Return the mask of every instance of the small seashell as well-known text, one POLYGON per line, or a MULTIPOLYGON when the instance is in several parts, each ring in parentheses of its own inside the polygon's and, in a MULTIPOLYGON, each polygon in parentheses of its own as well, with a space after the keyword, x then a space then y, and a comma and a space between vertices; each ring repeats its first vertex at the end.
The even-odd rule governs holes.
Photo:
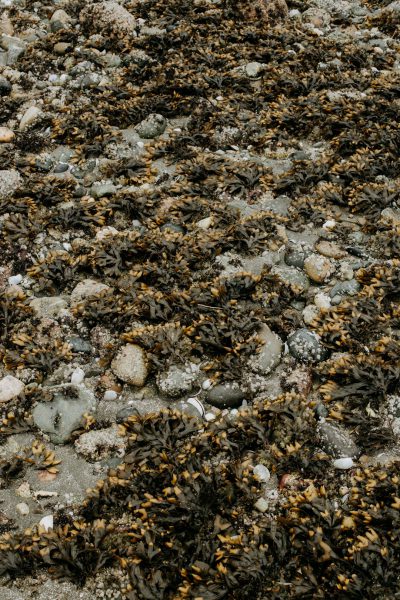
POLYGON ((112 390, 107 390, 104 394, 103 398, 107 401, 111 401, 117 399, 118 395, 116 391, 112 390))
POLYGON ((17 274, 17 275, 9 277, 8 280, 8 284, 11 285, 17 285, 21 282, 23 278, 21 274, 17 274))
POLYGON ((253 474, 256 479, 261 482, 267 482, 270 478, 270 472, 268 468, 261 464, 257 464, 254 468, 253 470, 253 474))
POLYGON ((353 459, 348 457, 344 458, 340 458, 333 461, 333 465, 335 468, 344 470, 352 468, 354 465, 353 459))
POLYGON ((40 526, 44 528, 47 532, 49 529, 53 529, 54 525, 53 515, 47 515, 40 520, 39 525, 40 526))
POLYGON ((211 422, 209 421, 214 421, 216 419, 216 415, 215 414, 211 412, 207 412, 204 417, 206 421, 211 422))
POLYGON ((209 379, 207 379, 203 381, 202 386, 201 386, 203 390, 207 390, 211 388, 212 386, 212 381, 209 379))
POLYGON ((193 407, 197 409, 201 416, 203 416, 205 415, 205 411, 204 407, 200 401, 197 398, 193 397, 192 397, 187 399, 187 403, 192 405, 193 407))

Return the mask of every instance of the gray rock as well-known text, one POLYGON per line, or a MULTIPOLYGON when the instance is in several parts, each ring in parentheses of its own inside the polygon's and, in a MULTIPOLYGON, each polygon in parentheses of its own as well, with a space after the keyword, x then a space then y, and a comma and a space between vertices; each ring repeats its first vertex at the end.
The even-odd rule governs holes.
POLYGON ((70 384, 66 384, 48 388, 53 394, 53 398, 51 402, 43 402, 36 405, 32 412, 33 419, 35 424, 40 430, 49 435, 52 442, 56 444, 62 444, 67 442, 70 438, 73 431, 79 427, 84 414, 92 412, 96 406, 96 400, 93 393, 81 386, 77 386, 70 384))
MULTIPOLYGON (((118 409, 115 414, 115 419, 117 423, 121 423, 130 416, 136 414, 145 415, 158 412, 166 409, 171 408, 171 403, 163 401, 157 398, 150 399, 146 397, 146 399, 131 401, 129 405, 123 407, 118 409)), ((103 410, 103 414, 110 414, 109 408, 111 404, 110 402, 106 403, 100 402, 99 408, 103 410), (104 404, 107 404, 107 410, 104 405, 104 404)))
POLYGON ((115 185, 111 183, 107 183, 103 184, 94 184, 91 188, 91 195, 95 198, 100 198, 104 196, 110 196, 116 193, 117 189, 115 185))
POLYGON ((7 375, 0 380, 0 403, 7 402, 19 396, 23 391, 25 386, 24 386, 23 382, 11 375, 7 375))
POLYGON ((67 308, 67 302, 61 297, 57 296, 51 297, 42 297, 33 299, 30 303, 30 305, 38 316, 41 318, 50 318, 57 317, 61 311, 67 308))
POLYGON ((285 254, 285 263, 289 266, 296 267, 301 269, 303 268, 305 259, 312 253, 312 249, 310 245, 302 243, 301 242, 297 243, 289 242, 285 254))
POLYGON ((40 120, 43 115, 41 109, 36 106, 30 106, 26 111, 22 117, 19 126, 20 131, 24 131, 29 128, 40 120))
POLYGON ((16 188, 21 184, 21 176, 17 171, 13 169, 7 170, 0 170, 0 199, 7 198, 11 196, 16 188))
POLYGON ((52 32, 56 32, 61 29, 65 29, 69 27, 71 23, 71 18, 63 9, 57 9, 53 14, 50 20, 50 26, 52 32))
POLYGON ((1 586, 0 589, 0 596, 2 600, 25 600, 24 596, 16 589, 1 586))
POLYGON ((332 304, 338 304, 344 296, 353 296, 357 294, 360 289, 360 284, 355 279, 351 279, 351 280, 340 282, 334 285, 329 292, 329 294, 332 299, 332 304))
POLYGON ((80 302, 91 296, 96 295, 105 290, 110 289, 109 286, 91 279, 86 279, 77 284, 71 294, 71 301, 74 305, 80 302))
POLYGON ((143 386, 146 380, 148 373, 148 363, 145 351, 140 347, 134 344, 127 344, 122 347, 117 355, 113 360, 111 364, 111 369, 116 376, 123 381, 132 385, 139 386, 143 386))
POLYGON ((265 65, 256 61, 254 61, 245 65, 244 70, 247 76, 251 78, 257 78, 262 72, 265 68, 265 65))
POLYGON ((212 405, 219 408, 227 408, 225 407, 234 408, 240 406, 246 396, 246 392, 235 382, 229 382, 227 383, 219 384, 208 391, 207 398, 207 402, 212 405))
POLYGON ((101 32, 110 29, 121 35, 128 34, 135 35, 136 19, 127 9, 117 2, 111 0, 86 5, 80 14, 80 22, 89 26, 90 28, 101 32))
POLYGON ((159 136, 165 131, 167 124, 167 120, 162 115, 158 114, 152 113, 145 119, 140 123, 135 128, 140 137, 144 139, 150 139, 155 138, 159 136))
POLYGON ((104 458, 113 453, 122 456, 125 446, 124 438, 119 435, 117 427, 115 426, 106 429, 94 430, 82 434, 75 442, 75 449, 80 454, 91 460, 99 460, 104 458))
POLYGON ((290 353, 297 359, 306 362, 318 362, 324 360, 328 355, 327 349, 322 345, 319 337, 316 333, 312 332, 305 328, 302 328, 289 335, 287 341, 290 353))
POLYGON ((168 370, 160 373, 157 377, 157 385, 160 391, 170 397, 178 397, 191 391, 197 379, 199 370, 197 366, 193 364, 193 366, 190 365, 184 366, 171 365, 168 370))
POLYGON ((5 96, 10 94, 12 89, 12 85, 11 84, 5 77, 1 76, 0 77, 0 96, 5 96))
POLYGON ((271 268, 271 273, 277 275, 287 284, 292 284, 300 289, 300 293, 304 294, 308 290, 310 285, 308 277, 305 274, 295 267, 288 266, 282 265, 278 265, 271 268))
POLYGON ((360 451, 356 444, 346 430, 338 426, 328 422, 320 422, 317 426, 317 432, 325 452, 335 458, 343 458, 345 457, 354 458, 359 455, 360 451))
POLYGON ((73 352, 90 354, 92 350, 92 348, 91 344, 87 341, 79 337, 75 336, 74 336, 70 338, 69 337, 68 342, 71 346, 73 352))
POLYGON ((272 371, 279 363, 281 359, 282 350, 283 346, 282 341, 278 335, 272 331, 267 325, 263 325, 261 330, 258 334, 258 336, 262 341, 262 345, 260 351, 249 359, 249 366, 252 371, 262 375, 266 375, 272 371))

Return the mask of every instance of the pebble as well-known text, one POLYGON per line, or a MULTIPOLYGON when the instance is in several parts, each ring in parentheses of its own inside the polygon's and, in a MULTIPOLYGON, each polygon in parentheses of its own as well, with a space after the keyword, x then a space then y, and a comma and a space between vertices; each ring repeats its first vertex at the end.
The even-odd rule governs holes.
POLYGON ((314 303, 318 308, 323 309, 329 309, 331 305, 330 297, 327 295, 321 292, 322 293, 317 293, 314 298, 314 303))
POLYGON ((109 286, 91 279, 86 279, 77 284, 77 285, 73 290, 71 294, 71 303, 75 304, 79 303, 91 296, 95 296, 104 290, 110 289, 109 286))
POLYGON ((271 476, 269 469, 262 464, 258 464, 254 467, 253 472, 253 474, 255 478, 259 481, 264 483, 268 481, 270 481, 269 480, 271 476))
POLYGON ((24 498, 28 498, 31 497, 31 493, 30 486, 28 482, 24 481, 16 490, 16 494, 20 497, 24 498))
POLYGON ((31 307, 40 318, 51 318, 59 316, 61 312, 67 308, 67 303, 62 297, 56 296, 51 297, 47 297, 35 298, 29 303, 31 307))
POLYGON ((346 457, 342 458, 340 458, 333 461, 333 466, 337 469, 346 470, 352 468, 354 465, 352 458, 346 457))
POLYGON ((7 402, 19 396, 23 392, 24 388, 24 384, 18 379, 10 375, 8 375, 0 380, 0 403, 7 402))
POLYGON ((96 400, 92 392, 83 387, 70 384, 64 384, 62 385, 50 387, 49 391, 53 393, 53 400, 50 402, 42 402, 37 404, 32 411, 33 420, 36 426, 43 432, 48 434, 52 442, 56 444, 64 444, 70 439, 72 432, 81 426, 83 414, 93 412, 96 406, 96 400))
POLYGON ((136 20, 130 12, 116 1, 104 1, 88 5, 80 12, 80 22, 89 26, 97 31, 102 31, 111 28, 117 34, 128 34, 135 35, 136 20))
POLYGON ((289 266, 283 265, 276 265, 271 269, 271 273, 278 275, 283 282, 289 285, 296 286, 299 290, 302 295, 309 289, 310 284, 308 279, 306 275, 296 267, 289 266))
POLYGON ((55 32, 61 29, 64 29, 70 26, 71 21, 71 17, 62 9, 58 9, 52 15, 50 20, 50 24, 52 32, 55 32))
POLYGON ((342 250, 336 243, 325 240, 319 240, 315 245, 315 250, 320 254, 326 257, 331 258, 338 259, 342 258, 347 255, 347 251, 342 250))
POLYGON ((256 502, 254 506, 259 512, 263 513, 267 511, 269 507, 269 503, 268 502, 265 498, 261 497, 256 502))
POLYGON ((34 124, 41 118, 43 114, 41 110, 36 106, 32 106, 27 109, 22 118, 20 122, 19 127, 20 131, 24 131, 30 127, 34 124))
POLYGON ((77 385, 81 384, 84 380, 85 376, 85 372, 80 368, 76 368, 71 375, 71 384, 73 385, 77 385))
POLYGON ((73 352, 90 354, 92 352, 92 348, 91 344, 87 341, 79 337, 74 336, 70 338, 68 338, 68 342, 70 345, 73 352))
POLYGON ((162 115, 158 114, 152 113, 145 119, 136 126, 135 129, 141 138, 146 139, 150 139, 155 138, 159 136, 165 131, 167 124, 167 120, 162 115))
POLYGON ((213 223, 213 218, 211 217, 207 217, 201 220, 196 223, 197 227, 198 227, 205 230, 211 227, 213 223))
POLYGON ((217 385, 208 391, 207 396, 207 402, 212 405, 218 408, 225 408, 229 407, 232 408, 240 406, 243 400, 246 396, 246 394, 236 382, 230 382, 226 383, 222 383, 217 385))
POLYGON ((254 61, 245 65, 244 69, 247 76, 251 78, 255 78, 259 76, 265 68, 265 65, 256 61, 254 61))
POLYGON ((44 517, 39 521, 39 526, 45 529, 45 531, 48 531, 49 529, 53 529, 54 525, 54 522, 53 515, 48 515, 44 517))
POLYGON ((17 275, 9 277, 8 280, 8 284, 11 286, 15 285, 19 285, 22 281, 23 277, 21 274, 17 274, 17 275))
POLYGON ((112 401, 117 399, 118 395, 116 391, 114 390, 107 390, 104 394, 103 399, 107 401, 112 401))
POLYGON ((14 139, 15 135, 13 131, 7 127, 0 127, 0 143, 9 143, 14 139))
POLYGON ((317 306, 311 304, 306 306, 302 312, 302 316, 305 324, 311 325, 316 318, 318 317, 319 313, 317 306))
POLYGON ((317 283, 322 283, 326 281, 333 273, 335 269, 333 265, 329 259, 320 255, 312 254, 305 259, 304 264, 304 270, 311 280, 317 283))
POLYGON ((353 279, 342 282, 340 282, 334 285, 329 292, 331 299, 332 304, 339 304, 343 297, 348 296, 353 296, 357 294, 360 289, 360 285, 357 280, 353 279))
POLYGON ((23 516, 27 516, 28 515, 30 511, 29 506, 25 503, 17 503, 15 507, 18 513, 23 516))
POLYGON ((262 340, 262 344, 258 353, 249 358, 249 365, 252 371, 256 372, 262 375, 266 375, 269 373, 280 363, 283 346, 282 339, 266 325, 264 324, 257 336, 262 340))
POLYGON ((306 328, 302 328, 289 335, 287 341, 288 347, 290 352, 296 359, 307 362, 318 362, 323 360, 327 357, 328 353, 327 349, 321 344, 319 336, 315 333, 310 331, 306 328))
POLYGON ((303 269, 305 259, 311 254, 312 250, 310 246, 301 242, 298 243, 290 242, 289 243, 286 249, 284 258, 286 265, 303 269))
POLYGON ((134 344, 128 344, 123 346, 117 355, 113 360, 111 364, 111 369, 116 376, 123 381, 129 384, 141 387, 145 383, 148 373, 148 361, 144 350, 140 347, 134 344))
POLYGON ((104 227, 98 231, 97 232, 95 238, 96 240, 101 241, 111 236, 115 236, 119 233, 117 229, 111 226, 108 226, 104 227))
POLYGON ((103 184, 93 184, 91 188, 91 195, 95 198, 99 198, 103 197, 110 196, 116 193, 117 189, 115 185, 111 183, 107 183, 103 184))
POLYGON ((198 376, 198 369, 193 363, 193 369, 191 365, 182 366, 172 365, 166 370, 157 375, 156 381, 159 391, 170 397, 178 397, 192 390, 198 376))
POLYGON ((21 176, 17 171, 13 169, 7 170, 0 170, 0 199, 5 199, 12 195, 15 190, 21 183, 21 176))
POLYGON ((359 456, 359 449, 346 430, 339 426, 322 420, 317 425, 317 433, 321 441, 324 451, 335 458, 354 457, 359 456))
POLYGON ((123 451, 125 446, 124 439, 119 435, 117 425, 106 429, 94 430, 83 433, 75 442, 75 448, 79 454, 80 454, 91 460, 100 458, 102 459, 114 452, 121 454, 123 451))

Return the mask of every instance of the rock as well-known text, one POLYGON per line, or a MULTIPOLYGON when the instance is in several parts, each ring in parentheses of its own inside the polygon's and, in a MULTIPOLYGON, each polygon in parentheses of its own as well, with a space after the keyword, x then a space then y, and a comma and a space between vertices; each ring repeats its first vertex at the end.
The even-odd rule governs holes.
POLYGON ((82 386, 79 387, 71 384, 66 384, 47 388, 53 393, 53 399, 49 402, 43 402, 36 405, 32 412, 33 419, 35 424, 40 430, 49 435, 52 442, 56 444, 62 444, 66 442, 70 439, 72 432, 80 426, 84 414, 92 412, 96 406, 96 400, 93 394, 82 386))
POLYGON ((9 95, 11 93, 12 87, 11 83, 4 77, 0 75, 0 97, 9 95))
POLYGON ((312 324, 314 320, 318 317, 319 313, 319 312, 318 308, 314 305, 307 305, 302 312, 302 316, 305 324, 310 325, 312 324))
POLYGON ((259 512, 263 513, 267 511, 269 507, 269 503, 268 502, 265 498, 261 497, 256 502, 254 506, 259 512))
POLYGON ((322 293, 317 293, 314 298, 314 304, 320 309, 329 309, 331 306, 330 297, 325 294, 321 292, 322 293))
POLYGON ((58 31, 62 29, 66 29, 70 26, 71 22, 71 18, 63 9, 57 9, 53 14, 50 20, 50 24, 52 32, 58 31))
POLYGON ((100 282, 90 279, 86 279, 77 284, 77 286, 73 290, 71 294, 71 304, 77 304, 81 302, 90 296, 94 296, 98 294, 104 290, 110 289, 110 287, 100 282))
POLYGON ((114 374, 123 381, 132 385, 143 386, 146 380, 148 373, 148 361, 144 350, 140 347, 134 344, 127 344, 121 348, 121 350, 113 360, 111 364, 111 368, 114 374))
POLYGON ((8 49, 7 56, 7 65, 9 66, 14 65, 25 51, 25 46, 17 45, 13 45, 8 49))
POLYGON ((115 228, 111 226, 108 226, 104 227, 96 232, 95 240, 101 241, 111 236, 114 236, 118 234, 118 230, 115 228))
POLYGON ((288 336, 287 343, 290 352, 296 359, 307 362, 318 362, 326 359, 328 352, 326 348, 321 344, 319 336, 315 333, 304 328, 296 331, 288 336))
POLYGON ((101 460, 113 453, 117 453, 120 457, 123 454, 125 446, 125 441, 118 433, 117 425, 106 429, 95 430, 84 433, 75 441, 75 448, 78 453, 91 460, 101 460))
POLYGON ((346 430, 339 426, 325 421, 320 421, 317 426, 317 432, 325 452, 335 458, 354 457, 358 456, 360 452, 356 444, 346 430))
POLYGON ((118 395, 118 393, 114 390, 107 390, 104 394, 103 399, 107 401, 112 401, 117 399, 118 395))
POLYGON ((288 375, 286 373, 282 378, 282 387, 286 390, 292 390, 299 394, 306 396, 311 391, 312 385, 312 377, 309 369, 304 367, 297 368, 288 375))
POLYGON ((259 76, 265 68, 265 65, 261 63, 255 61, 249 63, 245 65, 244 70, 247 76, 251 78, 255 78, 259 76))
POLYGON ((258 337, 263 341, 259 352, 251 357, 249 361, 249 365, 251 370, 265 376, 269 373, 280 363, 283 345, 280 337, 270 329, 267 325, 263 325, 261 330, 258 334, 258 337))
POLYGON ((29 128, 37 122, 43 115, 42 111, 36 106, 32 106, 27 109, 22 118, 20 122, 19 127, 20 131, 24 131, 29 128))
POLYGON ((28 515, 30 511, 29 506, 25 503, 17 503, 15 507, 18 513, 23 516, 27 516, 28 515))
POLYGON ((29 483, 25 480, 16 490, 16 495, 23 498, 27 498, 31 497, 31 492, 29 483))
POLYGON ((128 35, 135 35, 135 30, 137 23, 133 15, 120 4, 114 1, 105 1, 91 4, 90 4, 82 10, 79 17, 81 23, 96 31, 104 33, 111 30, 117 34, 128 35))
POLYGON ((21 176, 17 171, 13 169, 7 170, 0 170, 0 199, 6 198, 12 195, 16 188, 20 186, 21 180, 21 176))
POLYGON ((345 470, 352 468, 354 465, 352 458, 348 457, 343 457, 345 458, 340 458, 333 461, 333 466, 338 469, 345 470))
POLYGON ((201 228, 202 229, 208 229, 212 226, 213 222, 213 218, 211 217, 207 217, 205 218, 200 220, 196 223, 197 227, 201 228))
POLYGON ((14 139, 15 135, 13 131, 7 127, 0 127, 0 143, 10 143, 14 139))
POLYGON ((33 299, 30 303, 31 307, 40 318, 51 318, 59 316, 60 312, 67 308, 67 302, 61 297, 57 296, 49 297, 42 297, 33 299))
POLYGON ((67 42, 57 42, 53 47, 53 51, 57 54, 62 56, 63 55, 70 49, 71 49, 71 44, 70 44, 67 42))
POLYGON ((300 293, 303 294, 308 290, 310 285, 309 281, 307 277, 303 272, 298 269, 294 267, 282 265, 277 265, 271 268, 271 273, 279 276, 284 283, 295 286, 299 289, 300 293))
POLYGON ((150 139, 155 138, 159 136, 165 131, 167 124, 167 120, 162 115, 158 114, 152 113, 145 119, 134 128, 142 139, 150 139))
POLYGON ((254 467, 253 472, 253 476, 259 481, 265 483, 270 479, 271 475, 269 469, 262 464, 258 464, 254 467))
POLYGON ((304 270, 313 282, 322 283, 326 281, 329 277, 334 272, 335 268, 329 259, 320 255, 312 254, 305 259, 304 264, 304 270))
POLYGON ((11 286, 16 286, 20 284, 22 282, 23 278, 21 274, 17 274, 17 275, 9 277, 8 280, 8 284, 11 286))
POLYGON ((332 304, 339 304, 342 298, 346 296, 353 296, 357 294, 360 289, 360 285, 356 279, 352 279, 342 282, 340 282, 334 285, 329 292, 329 294, 332 300, 332 304))
POLYGON ((23 49, 25 49, 26 45, 24 41, 17 37, 4 33, 1 34, 0 43, 1 47, 5 49, 5 50, 9 50, 15 47, 19 47, 23 49))
POLYGON ((331 258, 338 259, 342 258, 347 255, 347 252, 343 250, 336 243, 325 240, 320 240, 314 246, 316 251, 320 254, 326 257, 331 258))
POLYGON ((85 376, 85 372, 81 368, 77 368, 72 372, 71 377, 71 384, 74 385, 80 385, 84 380, 85 376))
POLYGON ((198 376, 199 368, 194 364, 183 366, 171 365, 168 370, 160 373, 156 378, 157 385, 160 391, 170 397, 178 397, 192 390, 198 376))
POLYGON ((13 588, 6 587, 0 586, 0 598, 3 600, 26 600, 26 596, 22 595, 17 589, 13 588))
POLYGON ((195 398, 188 398, 188 401, 179 401, 174 407, 179 411, 190 416, 198 418, 203 418, 205 415, 205 411, 203 406, 201 402, 195 398))
POLYGON ((295 243, 290 241, 285 252, 285 258, 284 256, 285 263, 289 266, 300 268, 303 269, 305 259, 309 256, 312 252, 311 246, 302 242, 295 243))
POLYGON ((23 392, 24 388, 24 384, 18 379, 13 376, 9 375, 0 380, 0 403, 7 402, 19 396, 23 392))
POLYGON ((240 406, 246 396, 246 392, 235 382, 226 382, 228 383, 219 384, 209 390, 207 394, 207 402, 212 405, 219 408, 224 408, 228 407, 232 408, 240 406))
POLYGON ((327 27, 330 23, 330 19, 331 21, 330 15, 327 11, 317 8, 309 8, 303 12, 301 16, 304 23, 307 23, 317 28, 322 28, 327 27))
POLYGON ((12 36, 14 32, 14 29, 11 21, 7 13, 5 12, 1 15, 0 20, 0 33, 12 36))
POLYGON ((104 184, 96 184, 92 185, 91 190, 91 195, 95 198, 99 198, 107 196, 110 196, 116 193, 117 189, 115 185, 111 183, 106 183, 104 184))
POLYGON ((79 337, 73 336, 75 337, 68 338, 68 340, 67 340, 70 345, 73 352, 80 353, 90 354, 92 351, 92 345, 87 341, 79 337))

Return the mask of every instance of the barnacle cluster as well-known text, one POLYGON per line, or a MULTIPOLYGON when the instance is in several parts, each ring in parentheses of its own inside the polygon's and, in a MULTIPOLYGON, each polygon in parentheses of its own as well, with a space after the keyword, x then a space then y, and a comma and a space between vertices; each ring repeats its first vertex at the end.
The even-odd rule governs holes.
MULTIPOLYGON (((386 10, 386 0, 371 0, 366 6, 377 11, 349 27, 360 34, 357 40, 344 26, 339 35, 324 35, 303 23, 300 15, 315 4, 296 0, 240 0, 146 0, 121 3, 139 20, 158 25, 132 36, 123 28, 97 28, 95 4, 72 0, 67 13, 79 23, 79 30, 57 28, 34 39, 18 61, 20 89, 28 93, 51 73, 65 74, 72 81, 57 98, 45 97, 42 116, 27 130, 16 133, 13 153, 0 143, 1 169, 18 170, 21 184, 0 199, 0 254, 5 268, 25 275, 24 287, 0 285, 0 357, 5 368, 30 381, 16 407, 7 404, 0 425, 0 438, 33 430, 31 407, 44 393, 40 385, 61 365, 73 360, 75 351, 64 333, 87 337, 91 327, 111 332, 96 368, 105 370, 122 344, 136 344, 145 350, 153 375, 175 364, 193 362, 215 381, 233 380, 240 384, 249 358, 259 350, 262 326, 267 325, 284 340, 302 324, 299 308, 308 294, 272 265, 288 241, 287 232, 299 235, 333 222, 323 234, 344 247, 351 258, 358 291, 334 305, 322 308, 310 326, 330 353, 328 360, 308 367, 313 379, 305 394, 258 399, 248 407, 206 423, 174 410, 126 419, 120 428, 128 443, 123 464, 110 470, 72 515, 60 508, 53 531, 36 527, 0 537, 0 575, 9 579, 46 570, 53 576, 91 587, 103 571, 121 574, 121 596, 130 600, 346 598, 390 599, 398 597, 399 461, 338 473, 316 439, 315 405, 323 406, 328 423, 339 422, 350 431, 366 455, 396 442, 387 409, 387 399, 400 393, 400 365, 399 69, 395 69, 399 26, 398 10, 386 10), (71 303, 69 311, 53 320, 37 315, 29 297, 67 297, 87 279, 104 284, 99 291, 71 303), (144 120, 155 113, 172 123, 164 136, 129 145, 127 140, 144 120), (252 471, 257 464, 266 465, 278 485, 274 503, 252 471), (62 178, 48 161, 53 148, 67 148, 68 173, 62 178), (388 51, 372 51, 368 42, 378 27, 390 37, 388 51), (240 258, 253 259, 266 259, 257 273, 241 267, 240 258), (107 76, 85 82, 81 72, 87 64, 107 76), (60 43, 75 49, 67 58, 52 51, 60 43), (283 198, 288 208, 285 215, 274 211, 272 202, 283 198), (361 248, 348 240, 353 232, 364 235, 361 248)), ((39 442, 0 463, 0 475, 7 485, 30 465, 55 473, 57 459, 39 442)), ((22 94, 0 95, 1 123, 24 109, 22 94)), ((17 4, 8 8, 17 30, 25 25, 17 4)), ((35 16, 48 19, 47 8, 37 3, 35 16)), ((83 430, 93 427, 92 417, 86 415, 83 430)), ((335 12, 335 25, 347 20, 335 12)))

